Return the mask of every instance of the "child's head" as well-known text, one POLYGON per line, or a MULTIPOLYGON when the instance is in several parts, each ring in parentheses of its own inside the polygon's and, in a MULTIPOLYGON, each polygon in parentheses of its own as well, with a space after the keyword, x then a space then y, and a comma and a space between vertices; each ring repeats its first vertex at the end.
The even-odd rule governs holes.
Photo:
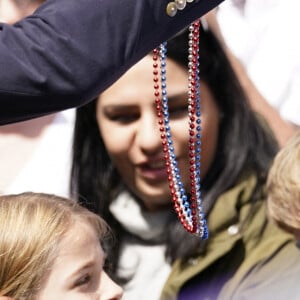
POLYGON ((280 150, 275 159, 269 173, 267 182, 268 196, 268 206, 269 214, 279 226, 291 232, 300 240, 300 130, 292 137, 284 148, 280 150))
POLYGON ((8 296, 14 299, 38 299, 43 300, 56 298, 61 299, 72 296, 88 294, 97 296, 103 294, 102 299, 119 299, 122 291, 110 281, 102 269, 105 258, 100 242, 107 233, 107 225, 100 217, 84 208, 74 201, 48 194, 25 193, 17 195, 0 196, 0 296, 8 296))

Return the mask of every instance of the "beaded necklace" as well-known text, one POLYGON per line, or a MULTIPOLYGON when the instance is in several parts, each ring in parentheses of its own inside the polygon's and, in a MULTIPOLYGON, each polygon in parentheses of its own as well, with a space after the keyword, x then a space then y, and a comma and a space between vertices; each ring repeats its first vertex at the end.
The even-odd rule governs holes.
POLYGON ((162 43, 159 47, 153 50, 153 56, 154 94, 164 154, 168 176, 169 184, 174 208, 177 214, 179 219, 185 230, 204 239, 208 239, 208 230, 202 203, 200 176, 201 140, 201 129, 200 94, 199 89, 200 85, 199 64, 199 36, 200 20, 197 20, 189 26, 188 57, 188 103, 189 125, 189 153, 190 175, 190 187, 191 185, 190 197, 187 196, 182 182, 173 144, 168 109, 168 101, 166 77, 167 42, 162 43))

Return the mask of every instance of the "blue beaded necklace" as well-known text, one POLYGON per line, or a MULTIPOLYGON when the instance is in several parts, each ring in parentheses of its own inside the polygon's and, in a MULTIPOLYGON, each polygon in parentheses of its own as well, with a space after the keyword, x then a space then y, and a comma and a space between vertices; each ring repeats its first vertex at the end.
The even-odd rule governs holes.
POLYGON ((190 182, 191 188, 190 197, 187 196, 182 182, 173 144, 169 117, 167 88, 166 81, 167 42, 163 43, 153 51, 154 69, 153 73, 155 102, 158 116, 162 142, 168 176, 169 184, 174 208, 182 225, 187 231, 204 239, 208 239, 208 230, 202 203, 200 178, 201 140, 201 125, 200 94, 199 89, 200 85, 199 64, 199 37, 200 19, 190 24, 189 31, 189 41, 188 45, 189 49, 188 64, 188 103, 189 125, 189 132, 190 182))

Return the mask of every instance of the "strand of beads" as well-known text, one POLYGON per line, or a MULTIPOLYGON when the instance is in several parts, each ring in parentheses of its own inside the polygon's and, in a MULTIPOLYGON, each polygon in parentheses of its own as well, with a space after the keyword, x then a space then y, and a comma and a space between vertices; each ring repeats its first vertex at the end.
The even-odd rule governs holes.
POLYGON ((196 218, 197 234, 201 236, 205 240, 208 236, 208 230, 205 217, 203 210, 201 191, 200 175, 201 145, 201 117, 200 94, 199 46, 199 36, 200 20, 196 20, 189 28, 189 47, 188 51, 189 55, 188 60, 189 60, 188 69, 189 76, 188 78, 189 82, 188 89, 188 99, 189 123, 190 127, 189 130, 190 138, 189 142, 190 160, 190 168, 191 192, 190 201, 192 206, 195 210, 196 218))
POLYGON ((187 231, 191 232, 195 231, 192 225, 192 215, 183 185, 181 181, 175 153, 174 150, 170 126, 169 124, 168 101, 166 86, 166 50, 167 52, 166 43, 161 44, 159 48, 154 50, 154 75, 156 104, 161 134, 163 149, 165 156, 167 170, 170 188, 174 207, 182 224, 187 231), (159 67, 157 63, 158 59, 160 59, 160 66, 161 86, 159 86, 158 81, 159 67), (160 99, 159 88, 161 88, 161 97, 160 99))
POLYGON ((158 48, 153 51, 154 83, 154 93, 161 134, 162 141, 168 175, 169 183, 174 207, 180 221, 184 228, 189 232, 201 237, 203 239, 208 238, 208 232, 205 217, 203 212, 200 186, 201 130, 201 121, 199 85, 199 30, 200 22, 196 21, 190 26, 189 43, 189 63, 188 67, 189 73, 188 102, 189 124, 189 139, 190 171, 191 191, 190 200, 187 196, 181 179, 174 148, 171 131, 168 108, 168 101, 166 81, 166 72, 167 42, 163 43, 158 48), (159 91, 161 88, 161 98, 159 91), (160 86, 159 83, 159 74, 160 76, 160 86))

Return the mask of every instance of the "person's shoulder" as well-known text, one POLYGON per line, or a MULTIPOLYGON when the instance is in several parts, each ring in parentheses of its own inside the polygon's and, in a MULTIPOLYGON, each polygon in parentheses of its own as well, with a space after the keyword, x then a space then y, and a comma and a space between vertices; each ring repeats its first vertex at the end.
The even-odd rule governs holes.
POLYGON ((297 247, 295 242, 290 240, 277 249, 272 255, 254 267, 244 279, 241 284, 236 290, 234 296, 230 299, 262 299, 266 300, 270 299, 275 300, 298 299, 300 292, 299 277, 300 279, 300 249, 297 247))

